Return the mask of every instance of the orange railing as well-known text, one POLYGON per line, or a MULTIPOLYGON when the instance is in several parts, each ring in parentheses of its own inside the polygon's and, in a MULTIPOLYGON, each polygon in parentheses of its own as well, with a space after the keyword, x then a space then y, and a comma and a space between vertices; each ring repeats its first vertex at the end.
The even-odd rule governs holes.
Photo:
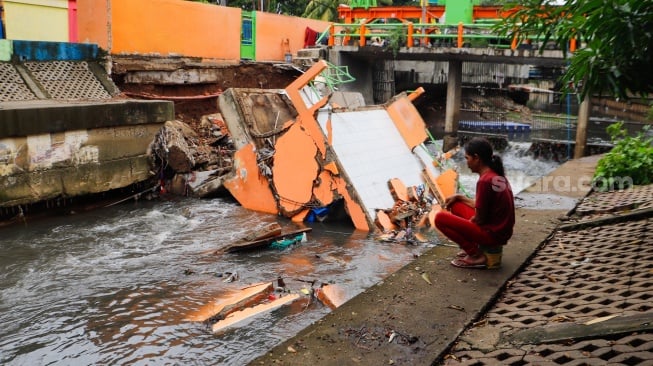
MULTIPOLYGON (((473 23, 475 24, 442 25, 435 23, 415 23, 398 18, 395 23, 377 23, 378 19, 371 19, 360 23, 338 23, 330 25, 328 45, 332 46, 348 45, 365 46, 371 41, 376 38, 384 41, 384 45, 395 48, 404 47, 408 48, 415 47, 430 47, 439 46, 460 48, 465 47, 488 47, 516 49, 520 47, 517 37, 510 39, 492 33, 494 22, 473 23)), ((568 49, 573 52, 577 48, 576 40, 572 38, 568 49)), ((539 41, 537 37, 527 37, 526 42, 530 43, 539 41)))

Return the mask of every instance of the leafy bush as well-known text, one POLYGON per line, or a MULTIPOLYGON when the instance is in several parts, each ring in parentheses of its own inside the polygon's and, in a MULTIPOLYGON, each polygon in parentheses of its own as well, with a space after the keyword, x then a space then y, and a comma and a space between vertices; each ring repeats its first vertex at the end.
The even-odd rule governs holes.
POLYGON ((392 52, 394 57, 396 58, 398 52, 401 47, 405 45, 406 39, 406 30, 400 26, 401 27, 392 28, 389 33, 388 40, 388 47, 392 52))
POLYGON ((642 132, 640 132, 634 137, 628 136, 626 131, 623 127, 623 123, 619 122, 608 126, 607 131, 610 136, 614 146, 611 151, 599 160, 593 179, 593 187, 598 190, 626 189, 631 185, 644 185, 653 183, 653 137, 647 137, 649 126, 645 126, 642 132))

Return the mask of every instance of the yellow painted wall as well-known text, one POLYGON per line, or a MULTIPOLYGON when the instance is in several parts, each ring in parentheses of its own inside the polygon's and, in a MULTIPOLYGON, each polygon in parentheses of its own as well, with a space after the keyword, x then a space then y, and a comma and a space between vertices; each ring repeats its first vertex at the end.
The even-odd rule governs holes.
POLYGON ((16 40, 45 41, 68 42, 68 0, 24 0, 18 1, 4 0, 4 4, 6 33, 6 38, 16 40))
POLYGON ((77 0, 78 43, 89 43, 96 44, 101 48, 105 50, 110 50, 110 35, 109 16, 110 0, 77 0))
POLYGON ((219 59, 236 60, 240 58, 240 29, 241 9, 177 0, 111 0, 111 54, 158 54, 164 56, 179 55, 219 59))
POLYGON ((256 12, 256 61, 277 61, 284 60, 284 53, 283 41, 288 38, 291 54, 296 55, 297 51, 303 48, 304 44, 304 37, 306 26, 316 31, 321 32, 327 29, 330 23, 318 20, 295 17, 263 12, 256 12))

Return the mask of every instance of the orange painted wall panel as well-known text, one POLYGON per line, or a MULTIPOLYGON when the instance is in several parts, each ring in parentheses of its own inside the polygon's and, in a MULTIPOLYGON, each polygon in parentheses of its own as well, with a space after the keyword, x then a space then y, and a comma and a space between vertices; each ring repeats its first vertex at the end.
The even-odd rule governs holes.
MULTIPOLYGON (((149 0, 145 1, 123 0, 85 0, 77 2, 78 34, 80 43, 94 43, 113 54, 128 54, 199 57, 210 59, 240 61, 241 10, 237 8, 220 6, 180 0, 149 0)), ((286 51, 283 42, 287 39, 291 55, 296 55, 297 51, 303 48, 305 29, 309 27, 316 31, 323 31, 329 26, 329 22, 262 12, 256 12, 256 61, 284 61, 286 51)))
POLYGON ((162 56, 178 55, 216 59, 240 60, 240 33, 241 9, 179 0, 151 0, 145 1, 123 0, 111 0, 111 54, 158 54, 162 56))
POLYGON ((294 214, 300 211, 312 199, 314 182, 318 175, 319 167, 315 158, 317 150, 311 137, 305 133, 299 124, 295 123, 277 141, 275 145, 274 164, 272 168, 273 181, 279 200, 279 206, 288 213, 294 214))
POLYGON ((408 98, 400 98, 387 107, 387 110, 398 130, 411 150, 425 141, 428 137, 426 133, 426 126, 416 108, 408 98))
POLYGON ((261 175, 258 167, 254 144, 247 144, 235 153, 234 158, 234 162, 233 175, 227 178, 223 184, 243 207, 256 211, 274 214, 278 214, 276 200, 270 188, 267 178, 261 175))
POLYGON ((109 15, 109 0, 86 0, 77 2, 78 43, 91 43, 96 44, 101 48, 105 50, 109 50, 110 46, 109 42, 110 38, 109 15))
POLYGON ((296 55, 297 51, 304 48, 304 38, 306 26, 316 31, 321 32, 327 29, 331 23, 318 20, 302 18, 263 12, 256 12, 256 61, 277 61, 284 60, 285 52, 283 42, 287 38, 291 54, 296 55))

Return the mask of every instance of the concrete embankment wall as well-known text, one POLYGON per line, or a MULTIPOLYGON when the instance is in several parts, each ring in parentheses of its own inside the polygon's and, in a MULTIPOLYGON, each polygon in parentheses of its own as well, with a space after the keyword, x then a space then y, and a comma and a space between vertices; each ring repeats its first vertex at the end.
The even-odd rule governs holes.
POLYGON ((4 41, 4 58, 9 58, 13 62, 0 62, 0 208, 32 204, 57 198, 69 198, 110 191, 146 181, 153 176, 149 146, 163 122, 174 119, 174 110, 172 102, 130 100, 116 97, 117 90, 96 58, 97 46, 90 46, 44 42, 4 41))
POLYGON ((59 197, 66 198, 104 192, 142 182, 152 177, 150 157, 146 150, 161 126, 160 119, 164 119, 166 107, 160 102, 149 102, 149 107, 139 102, 139 109, 144 112, 136 125, 90 128, 95 125, 105 123, 110 120, 96 120, 105 113, 113 118, 128 114, 133 110, 131 103, 118 103, 100 107, 91 104, 75 106, 43 106, 22 110, 0 110, 0 120, 14 123, 23 124, 34 116, 40 117, 38 127, 50 125, 62 128, 61 132, 48 132, 48 127, 23 136, 7 137, 0 133, 0 208, 34 203, 59 197), (163 118, 153 121, 146 117, 154 111, 163 118))

